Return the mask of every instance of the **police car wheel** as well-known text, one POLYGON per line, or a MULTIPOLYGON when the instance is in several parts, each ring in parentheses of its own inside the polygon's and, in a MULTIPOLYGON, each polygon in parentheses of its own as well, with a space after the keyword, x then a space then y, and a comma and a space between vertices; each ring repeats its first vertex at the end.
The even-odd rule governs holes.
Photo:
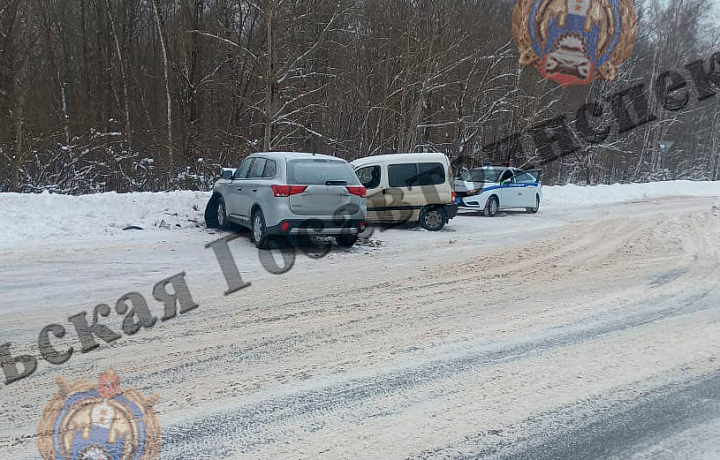
POLYGON ((491 196, 488 200, 485 207, 484 214, 489 217, 494 217, 497 213, 499 209, 499 199, 495 196, 491 196))
POLYGON ((540 204, 540 200, 539 196, 536 196, 536 203, 535 207, 526 207, 526 212, 531 213, 537 213, 539 209, 540 204))

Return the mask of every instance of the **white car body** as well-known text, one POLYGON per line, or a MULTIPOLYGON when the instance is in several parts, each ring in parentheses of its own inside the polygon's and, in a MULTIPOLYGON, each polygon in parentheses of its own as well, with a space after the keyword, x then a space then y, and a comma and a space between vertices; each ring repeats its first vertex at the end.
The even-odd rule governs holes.
POLYGON ((465 172, 455 182, 456 202, 460 208, 485 210, 491 197, 496 197, 499 204, 499 210, 514 209, 532 209, 536 211, 542 198, 541 170, 524 171, 511 167, 485 166, 480 168, 475 168, 465 172))

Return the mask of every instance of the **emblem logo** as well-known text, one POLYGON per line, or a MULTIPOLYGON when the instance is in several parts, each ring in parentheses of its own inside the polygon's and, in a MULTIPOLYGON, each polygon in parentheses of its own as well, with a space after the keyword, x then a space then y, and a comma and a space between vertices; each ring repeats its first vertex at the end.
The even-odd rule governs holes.
POLYGON ((82 380, 69 385, 58 377, 59 392, 46 404, 38 425, 38 447, 43 460, 157 460, 160 448, 160 423, 152 407, 160 397, 156 393, 147 399, 134 389, 124 389, 120 387, 120 379, 111 369, 100 375, 97 384, 82 380))
POLYGON ((555 81, 564 86, 575 84, 587 84, 598 78, 612 81, 616 79, 618 67, 630 56, 637 34, 637 13, 631 0, 517 0, 513 16, 513 34, 520 50, 520 65, 536 67, 544 77, 555 81))

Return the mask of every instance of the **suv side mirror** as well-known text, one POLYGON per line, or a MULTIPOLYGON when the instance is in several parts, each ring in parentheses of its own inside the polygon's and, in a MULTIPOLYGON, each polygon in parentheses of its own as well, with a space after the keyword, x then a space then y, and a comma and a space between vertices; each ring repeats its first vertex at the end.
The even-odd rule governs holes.
POLYGON ((233 176, 233 171, 230 169, 223 169, 221 178, 227 180, 232 180, 233 176))

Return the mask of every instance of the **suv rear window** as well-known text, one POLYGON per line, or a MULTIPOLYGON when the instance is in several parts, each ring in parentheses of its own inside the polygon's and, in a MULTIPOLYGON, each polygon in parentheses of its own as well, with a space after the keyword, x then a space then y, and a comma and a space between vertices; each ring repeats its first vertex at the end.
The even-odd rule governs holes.
POLYGON ((324 185, 329 181, 340 181, 345 182, 349 185, 360 185, 359 180, 350 165, 343 161, 323 159, 290 160, 287 165, 287 178, 288 184, 307 185, 324 185))

